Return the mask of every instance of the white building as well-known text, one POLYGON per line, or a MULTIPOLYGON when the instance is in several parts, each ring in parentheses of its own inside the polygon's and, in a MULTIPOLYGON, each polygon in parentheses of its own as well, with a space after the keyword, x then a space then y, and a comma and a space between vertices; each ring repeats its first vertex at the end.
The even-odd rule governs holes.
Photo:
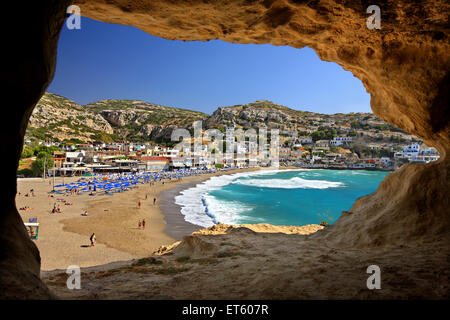
POLYGON ((312 144, 313 142, 312 138, 307 136, 302 136, 304 137, 298 137, 300 138, 296 139, 296 143, 305 144, 312 144))
POLYGON ((416 143, 414 143, 408 146, 404 147, 403 148, 403 152, 406 153, 413 153, 417 152, 418 153, 420 149, 420 146, 416 143))
POLYGON ((331 140, 330 141, 330 145, 334 146, 347 145, 352 142, 352 137, 336 137, 331 140))
POLYGON ((84 149, 80 151, 68 152, 66 152, 66 157, 65 161, 68 162, 78 163, 82 163, 86 154, 84 149))

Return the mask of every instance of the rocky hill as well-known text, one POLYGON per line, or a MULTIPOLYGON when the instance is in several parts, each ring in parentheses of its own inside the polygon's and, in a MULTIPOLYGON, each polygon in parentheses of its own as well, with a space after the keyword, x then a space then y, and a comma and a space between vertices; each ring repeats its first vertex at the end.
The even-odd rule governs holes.
POLYGON ((141 141, 168 141, 173 128, 182 127, 187 127, 197 120, 205 119, 208 115, 200 112, 162 106, 142 101, 128 100, 104 100, 82 106, 69 99, 50 93, 45 93, 34 109, 29 121, 25 138, 43 140, 48 139, 89 141, 102 140, 107 142, 118 140, 141 141))
POLYGON ((30 118, 26 133, 26 138, 34 138, 39 140, 52 139, 79 139, 84 141, 94 139, 94 136, 102 134, 110 135, 114 133, 113 129, 109 123, 101 115, 94 113, 66 98, 46 92, 36 105, 30 118))
POLYGON ((48 139, 89 141, 100 140, 107 142, 115 141, 154 142, 168 142, 174 128, 191 128, 194 121, 201 120, 205 129, 232 126, 245 129, 254 128, 279 129, 281 135, 288 136, 297 131, 300 135, 307 135, 325 128, 333 128, 337 134, 355 134, 359 131, 378 133, 382 132, 386 137, 393 133, 409 136, 395 127, 382 121, 370 113, 356 113, 328 115, 296 110, 264 100, 259 100, 248 104, 225 107, 219 107, 212 115, 184 109, 163 106, 143 101, 131 100, 103 100, 82 106, 66 98, 50 93, 46 93, 37 104, 30 118, 26 138, 42 140, 48 139))
POLYGON ((97 102, 84 106, 93 113, 99 115, 103 118, 112 126, 114 133, 124 140, 135 141, 153 141, 157 142, 166 141, 170 141, 172 130, 178 128, 186 128, 192 125, 194 121, 205 119, 208 115, 200 112, 177 108, 163 106, 142 101, 130 100, 104 100, 97 102))
POLYGON ((205 120, 206 128, 215 127, 223 125, 234 126, 245 129, 254 128, 279 129, 281 135, 288 135, 295 131, 300 134, 307 135, 315 131, 325 128, 332 128, 336 129, 338 133, 346 133, 350 131, 355 131, 359 129, 379 131, 390 131, 408 135, 399 129, 381 120, 371 113, 350 113, 346 114, 338 113, 332 115, 296 110, 265 100, 260 100, 244 105, 237 105, 229 107, 220 107, 209 117, 205 120))

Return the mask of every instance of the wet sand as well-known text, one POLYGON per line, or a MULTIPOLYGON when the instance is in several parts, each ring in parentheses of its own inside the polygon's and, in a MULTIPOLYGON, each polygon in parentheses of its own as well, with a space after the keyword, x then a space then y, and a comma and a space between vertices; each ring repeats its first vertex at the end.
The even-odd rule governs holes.
POLYGON ((189 223, 190 222, 185 221, 184 216, 181 212, 181 206, 175 203, 175 197, 183 190, 196 186, 199 182, 193 182, 185 184, 178 185, 171 189, 161 194, 159 207, 164 215, 167 224, 166 226, 165 233, 177 241, 181 241, 183 237, 201 229, 203 229, 203 227, 189 223))

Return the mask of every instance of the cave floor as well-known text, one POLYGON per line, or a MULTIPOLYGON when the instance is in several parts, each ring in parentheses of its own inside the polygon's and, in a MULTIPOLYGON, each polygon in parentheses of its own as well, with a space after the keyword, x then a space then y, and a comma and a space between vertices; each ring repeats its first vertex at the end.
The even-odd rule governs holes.
POLYGON ((51 272, 43 275, 41 280, 61 299, 424 299, 448 299, 450 295, 448 286, 450 277, 449 260, 449 247, 445 242, 377 249, 336 248, 306 236, 275 233, 255 233, 245 228, 239 228, 228 234, 190 236, 179 245, 161 255, 133 261, 121 266, 82 269, 80 290, 68 290, 66 284, 68 276, 65 272, 51 272), (380 266, 381 289, 368 289, 367 281, 371 274, 366 273, 369 265, 380 266))

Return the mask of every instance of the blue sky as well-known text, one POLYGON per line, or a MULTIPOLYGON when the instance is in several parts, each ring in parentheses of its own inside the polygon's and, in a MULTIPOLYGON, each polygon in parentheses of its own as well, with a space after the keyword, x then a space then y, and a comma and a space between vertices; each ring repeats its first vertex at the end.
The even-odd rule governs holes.
POLYGON ((205 42, 194 41, 190 42, 168 40, 152 36, 134 27, 102 23, 82 17, 81 30, 70 30, 64 25, 60 38, 55 76, 47 91, 69 98, 80 104, 84 104, 104 99, 137 99, 168 106, 184 108, 211 113, 219 106, 228 106, 247 103, 257 100, 264 99, 296 109, 324 113, 370 112, 370 96, 366 91, 360 80, 334 63, 321 61, 313 50, 309 48, 300 49, 268 45, 234 44, 216 40, 205 42))

